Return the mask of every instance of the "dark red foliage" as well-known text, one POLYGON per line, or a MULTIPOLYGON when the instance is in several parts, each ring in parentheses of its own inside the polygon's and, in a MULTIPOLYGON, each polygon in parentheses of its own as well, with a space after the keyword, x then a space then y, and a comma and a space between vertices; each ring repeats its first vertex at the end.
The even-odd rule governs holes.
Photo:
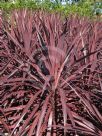
POLYGON ((0 135, 17 136, 102 136, 102 22, 96 21, 91 21, 85 18, 81 18, 77 16, 71 16, 63 20, 60 15, 56 14, 50 14, 39 12, 34 12, 26 10, 21 11, 15 11, 10 15, 8 19, 5 19, 4 16, 0 18, 0 135))

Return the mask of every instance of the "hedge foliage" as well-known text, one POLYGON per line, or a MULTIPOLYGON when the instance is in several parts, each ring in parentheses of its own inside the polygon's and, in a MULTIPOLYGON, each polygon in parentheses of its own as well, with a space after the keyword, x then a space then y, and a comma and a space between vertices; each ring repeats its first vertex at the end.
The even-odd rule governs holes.
POLYGON ((13 2, 9 0, 6 2, 3 0, 0 3, 0 8, 6 11, 10 11, 14 9, 27 8, 37 10, 46 10, 50 12, 60 12, 65 14, 63 15, 74 14, 72 13, 78 14, 82 16, 87 16, 91 17, 95 15, 96 15, 97 12, 99 16, 101 14, 100 10, 97 9, 102 9, 102 4, 100 0, 98 0, 98 2, 93 1, 95 0, 81 0, 78 2, 71 4, 62 5, 58 0, 55 0, 55 2, 51 2, 50 0, 42 0, 42 2, 39 0, 13 0, 16 2, 13 2))

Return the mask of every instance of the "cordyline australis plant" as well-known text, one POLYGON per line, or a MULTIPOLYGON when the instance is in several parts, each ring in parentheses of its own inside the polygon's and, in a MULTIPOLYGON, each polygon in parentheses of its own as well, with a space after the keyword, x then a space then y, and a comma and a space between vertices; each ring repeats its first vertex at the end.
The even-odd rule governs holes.
POLYGON ((18 11, 13 11, 9 18, 5 20, 2 16, 0 19, 0 135, 5 136, 5 135, 12 136, 102 136, 102 22, 92 22, 85 18, 81 18, 77 16, 71 16, 65 19, 61 19, 61 16, 57 14, 49 14, 42 12, 34 12, 26 10, 20 10, 18 11))

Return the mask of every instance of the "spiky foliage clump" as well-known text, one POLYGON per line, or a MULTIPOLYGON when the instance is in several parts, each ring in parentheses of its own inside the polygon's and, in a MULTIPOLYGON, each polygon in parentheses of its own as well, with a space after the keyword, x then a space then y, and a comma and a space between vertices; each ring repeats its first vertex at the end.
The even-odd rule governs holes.
POLYGON ((18 136, 76 136, 74 135, 83 136, 102 136, 102 28, 102 22, 92 22, 85 18, 81 18, 77 16, 71 16, 63 20, 60 15, 56 14, 49 14, 41 12, 34 12, 26 10, 20 10, 18 11, 14 11, 9 18, 5 20, 2 16, 0 19, 0 106, 0 131, 1 135, 18 136))

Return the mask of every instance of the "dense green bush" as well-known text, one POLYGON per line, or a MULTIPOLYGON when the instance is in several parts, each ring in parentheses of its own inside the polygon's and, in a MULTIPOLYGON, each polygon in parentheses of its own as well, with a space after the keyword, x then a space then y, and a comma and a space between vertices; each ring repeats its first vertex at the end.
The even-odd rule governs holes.
POLYGON ((57 0, 54 2, 49 1, 51 0, 43 0, 42 2, 39 0, 15 0, 15 2, 10 1, 6 2, 2 1, 0 3, 0 8, 6 10, 6 11, 18 8, 24 8, 45 10, 52 12, 54 11, 55 12, 60 12, 65 14, 66 15, 75 13, 80 15, 83 16, 87 16, 91 17, 97 14, 97 10, 98 11, 98 15, 102 14, 100 12, 102 8, 102 3, 98 4, 98 1, 97 3, 92 0, 88 1, 90 0, 82 0, 76 3, 70 4, 63 5, 57 0))

